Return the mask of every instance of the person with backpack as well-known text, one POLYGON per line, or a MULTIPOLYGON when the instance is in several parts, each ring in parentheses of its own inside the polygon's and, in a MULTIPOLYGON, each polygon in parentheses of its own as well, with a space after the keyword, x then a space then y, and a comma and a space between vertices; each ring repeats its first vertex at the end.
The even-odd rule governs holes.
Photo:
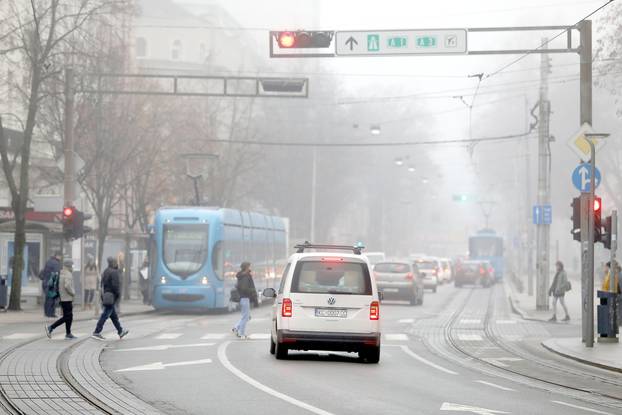
POLYGON ((101 333, 106 320, 110 318, 115 328, 120 339, 126 336, 130 331, 123 329, 118 317, 116 308, 116 304, 120 299, 121 292, 119 271, 117 262, 114 258, 110 257, 107 259, 108 267, 103 273, 101 279, 101 300, 103 309, 94 331, 91 337, 98 340, 105 340, 101 333))
POLYGON ((241 317, 237 324, 232 328, 232 332, 242 339, 247 339, 246 330, 246 325, 250 319, 250 308, 251 302, 256 305, 257 303, 257 293, 252 276, 251 269, 251 264, 248 262, 242 262, 240 269, 236 276, 237 279, 236 288, 239 298, 241 317))
POLYGON ((56 251, 48 260, 39 275, 42 282, 42 294, 44 298, 44 314, 46 317, 55 318, 57 317, 55 313, 58 285, 58 280, 61 269, 61 262, 60 264, 61 252, 56 251), (52 283, 49 282, 53 279, 52 283))
POLYGON ((556 261, 556 273, 553 281, 549 289, 549 296, 553 296, 553 315, 549 321, 554 322, 558 321, 556 315, 557 313, 557 302, 559 301, 564 309, 565 315, 564 319, 561 321, 569 321, 570 318, 564 297, 566 292, 571 290, 571 285, 568 279, 562 261, 556 261))
POLYGON ((77 338, 71 333, 71 328, 73 320, 73 301, 75 294, 72 271, 73 264, 71 260, 65 260, 63 264, 63 268, 60 273, 60 277, 58 281, 58 294, 63 314, 61 318, 56 321, 51 325, 45 327, 45 331, 48 338, 51 338, 52 333, 55 328, 65 323, 66 332, 65 339, 71 340, 77 338))

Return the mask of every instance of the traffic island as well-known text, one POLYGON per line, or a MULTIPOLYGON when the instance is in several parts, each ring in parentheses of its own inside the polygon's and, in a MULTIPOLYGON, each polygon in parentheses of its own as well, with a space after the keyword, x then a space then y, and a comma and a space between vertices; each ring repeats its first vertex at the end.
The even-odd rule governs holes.
POLYGON ((604 369, 622 373, 622 345, 618 343, 601 343, 597 344, 592 348, 585 347, 580 338, 554 338, 541 342, 542 346, 546 349, 561 356, 589 365, 604 369))

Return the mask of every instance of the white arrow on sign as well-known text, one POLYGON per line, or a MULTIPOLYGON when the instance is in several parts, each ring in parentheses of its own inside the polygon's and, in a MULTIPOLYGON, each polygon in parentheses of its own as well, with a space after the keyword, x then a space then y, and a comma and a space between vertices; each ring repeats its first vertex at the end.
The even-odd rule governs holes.
POLYGON ((212 363, 212 359, 204 359, 200 360, 190 361, 170 363, 155 362, 155 363, 138 366, 118 370, 115 372, 137 371, 141 371, 162 370, 168 367, 186 366, 212 363))
POLYGON ((523 360, 524 359, 519 358, 509 357, 500 357, 498 358, 485 358, 481 359, 496 366, 501 367, 507 367, 509 366, 501 362, 515 362, 523 360))
POLYGON ((444 402, 439 410, 444 411, 469 412, 481 415, 509 414, 507 412, 483 408, 464 405, 444 402))
POLYGON ((162 351, 175 348, 203 347, 212 346, 216 343, 198 343, 196 344, 189 344, 173 345, 175 344, 161 345, 149 346, 132 348, 120 349, 115 349, 112 351, 162 351))
MULTIPOLYGON (((588 183, 589 185, 591 181, 590 179, 591 173, 589 169, 585 166, 583 166, 579 169, 579 173, 581 177, 581 189, 588 189, 588 183)), ((599 185, 598 176, 595 179, 595 185, 597 186, 599 185)))

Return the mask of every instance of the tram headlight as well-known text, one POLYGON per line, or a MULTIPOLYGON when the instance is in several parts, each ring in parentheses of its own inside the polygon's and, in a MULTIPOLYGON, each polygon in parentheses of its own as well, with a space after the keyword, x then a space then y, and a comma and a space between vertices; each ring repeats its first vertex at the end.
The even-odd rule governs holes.
POLYGON ((208 285, 208 279, 205 275, 203 278, 202 276, 201 283, 201 284, 206 285, 208 285))
POLYGON ((160 281, 161 284, 166 284, 166 278, 165 276, 161 276, 160 281))

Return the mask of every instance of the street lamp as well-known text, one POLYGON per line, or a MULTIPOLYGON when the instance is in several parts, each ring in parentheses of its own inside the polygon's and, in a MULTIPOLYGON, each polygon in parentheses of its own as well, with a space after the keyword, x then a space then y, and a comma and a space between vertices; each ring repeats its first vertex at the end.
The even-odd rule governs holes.
POLYGON ((200 178, 207 178, 209 174, 209 163, 218 159, 218 155, 210 153, 188 153, 179 155, 185 160, 186 168, 186 176, 190 178, 193 182, 194 192, 194 201, 196 206, 200 206, 200 198, 198 182, 200 178))
POLYGON ((377 136, 380 135, 381 131, 381 129, 379 125, 373 125, 370 127, 370 131, 371 135, 377 136))
POLYGON ((399 157, 394 160, 394 164, 397 166, 402 166, 404 164, 404 160, 400 157, 399 157))
POLYGON ((408 168, 408 172, 414 173, 416 170, 414 166, 412 165, 411 164, 408 168))

